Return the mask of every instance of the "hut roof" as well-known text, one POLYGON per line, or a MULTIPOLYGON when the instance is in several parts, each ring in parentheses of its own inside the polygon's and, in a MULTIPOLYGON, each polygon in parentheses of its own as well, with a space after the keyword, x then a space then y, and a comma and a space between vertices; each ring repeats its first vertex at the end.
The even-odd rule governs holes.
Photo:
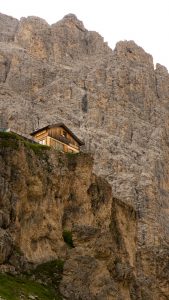
POLYGON ((41 128, 37 129, 30 134, 32 136, 33 136, 39 132, 41 132, 43 130, 48 130, 46 129, 61 127, 65 129, 65 131, 67 131, 77 142, 80 146, 84 145, 84 142, 79 139, 64 123, 55 123, 57 124, 48 125, 41 128))

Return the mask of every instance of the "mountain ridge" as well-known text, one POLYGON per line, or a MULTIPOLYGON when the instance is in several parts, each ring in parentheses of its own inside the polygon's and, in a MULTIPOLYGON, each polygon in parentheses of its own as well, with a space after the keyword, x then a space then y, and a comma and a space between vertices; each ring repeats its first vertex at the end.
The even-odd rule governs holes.
MULTIPOLYGON (((168 274, 163 274, 162 269, 167 271, 169 242, 168 211, 168 205, 169 187, 168 183, 169 169, 168 161, 169 133, 169 75, 166 68, 158 64, 154 70, 153 58, 132 41, 118 42, 114 50, 110 49, 99 34, 83 29, 82 23, 70 15, 51 26, 38 18, 24 18, 17 22, 8 18, 7 23, 0 21, 0 29, 3 33, 0 37, 0 95, 1 123, 5 122, 14 129, 28 133, 39 127, 58 122, 63 122, 68 126, 81 138, 85 140, 86 150, 94 154, 94 172, 106 178, 111 186, 114 199, 119 199, 124 206, 131 207, 136 215, 136 226, 134 266, 136 272, 138 293, 135 297, 130 290, 126 291, 126 299, 165 299, 169 296, 168 285, 168 274), (13 22, 18 25, 13 32, 13 22)), ((113 264, 110 274, 114 274, 116 268, 113 264)), ((121 299, 117 296, 110 296, 110 299, 121 299)), ((76 276, 73 271, 70 281, 76 276)), ((79 264, 85 264, 84 259, 79 264)), ((118 288, 123 283, 122 278, 118 288)), ((79 290, 81 286, 73 288, 79 290)), ((108 288, 109 282, 104 287, 108 288)))

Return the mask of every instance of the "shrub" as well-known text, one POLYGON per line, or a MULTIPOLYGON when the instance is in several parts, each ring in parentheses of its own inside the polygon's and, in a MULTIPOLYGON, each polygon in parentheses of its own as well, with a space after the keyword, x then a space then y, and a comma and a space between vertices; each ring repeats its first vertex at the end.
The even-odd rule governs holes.
POLYGON ((74 248, 74 246, 72 236, 72 232, 68 230, 65 229, 63 232, 63 238, 65 242, 70 248, 74 248))
POLYGON ((50 150, 50 147, 46 145, 37 144, 25 141, 23 141, 26 148, 29 149, 33 150, 35 154, 42 154, 43 150, 50 150))
POLYGON ((19 145, 19 136, 18 136, 15 134, 8 132, 0 132, 0 146, 1 148, 5 148, 10 147, 12 149, 18 149, 19 145))

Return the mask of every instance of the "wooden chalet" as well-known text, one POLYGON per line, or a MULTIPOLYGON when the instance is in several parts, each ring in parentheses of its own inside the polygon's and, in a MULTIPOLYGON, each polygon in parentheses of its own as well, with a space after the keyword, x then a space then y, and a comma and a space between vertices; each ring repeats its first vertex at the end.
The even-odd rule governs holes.
POLYGON ((37 140, 38 140, 40 144, 47 145, 64 152, 74 153, 78 153, 80 150, 80 146, 84 145, 84 143, 63 123, 56 123, 58 124, 49 125, 42 128, 36 130, 31 133, 31 137, 32 136, 37 140))

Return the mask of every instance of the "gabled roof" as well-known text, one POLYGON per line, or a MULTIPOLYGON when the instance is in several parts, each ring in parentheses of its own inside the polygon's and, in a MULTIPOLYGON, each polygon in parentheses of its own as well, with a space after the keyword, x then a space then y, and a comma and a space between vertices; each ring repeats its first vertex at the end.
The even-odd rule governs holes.
POLYGON ((57 124, 48 125, 38 129, 32 132, 30 135, 33 136, 39 132, 43 131, 44 130, 48 130, 46 129, 61 127, 65 129, 65 131, 67 131, 77 142, 80 146, 84 145, 84 142, 81 141, 67 126, 63 123, 55 123, 57 124))

